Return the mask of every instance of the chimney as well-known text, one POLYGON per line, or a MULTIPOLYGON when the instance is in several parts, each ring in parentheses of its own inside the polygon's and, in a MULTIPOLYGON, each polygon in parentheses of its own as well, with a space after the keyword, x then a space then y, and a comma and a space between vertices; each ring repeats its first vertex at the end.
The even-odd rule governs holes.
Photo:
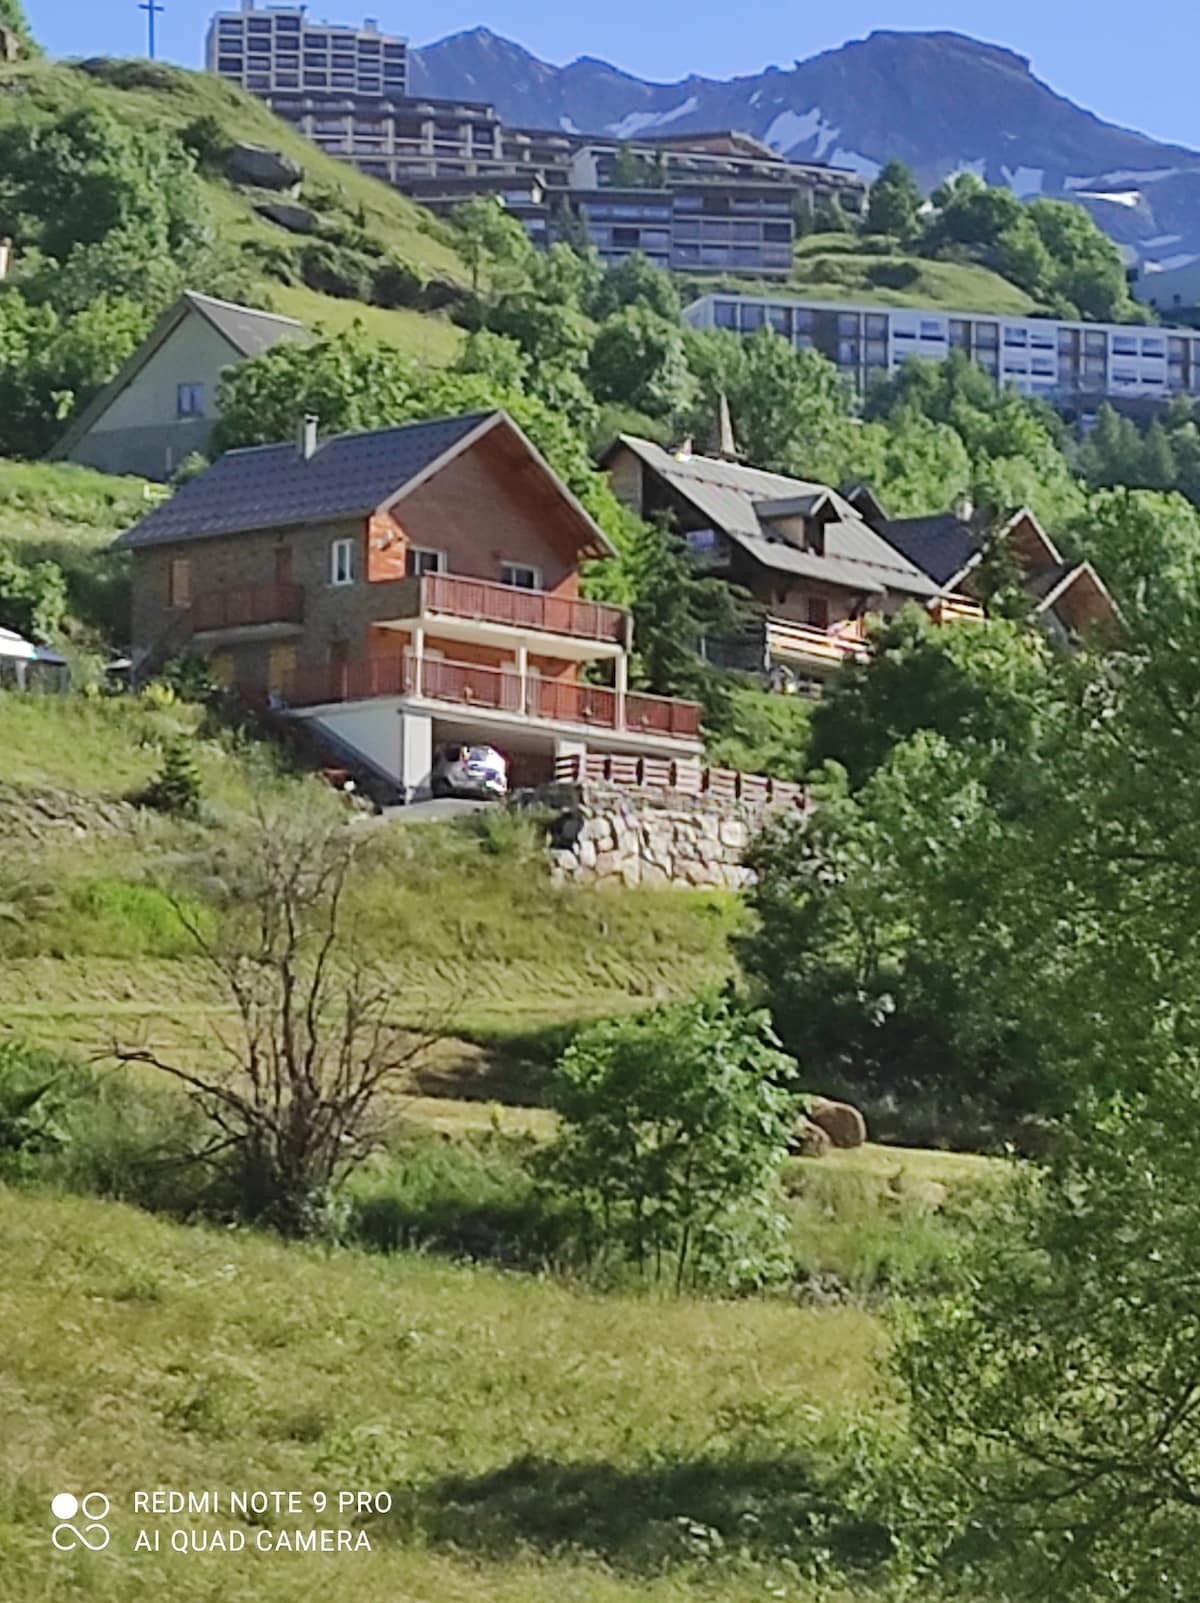
POLYGON ((952 504, 951 509, 952 515, 961 522, 970 524, 975 512, 975 508, 973 500, 969 493, 963 493, 958 496, 952 504))
POLYGON ((11 269, 13 253, 12 241, 8 238, 0 237, 0 281, 6 279, 11 269))
POLYGON ((692 436, 687 436, 676 448, 673 453, 676 460, 684 462, 691 460, 694 450, 694 444, 692 436))
POLYGON ((719 395, 718 404, 716 450, 715 454, 722 460, 729 462, 739 461, 742 454, 737 445, 727 396, 723 390, 719 395))
POLYGON ((305 460, 310 460, 317 450, 319 421, 318 417, 314 414, 309 413, 304 416, 300 426, 298 440, 298 450, 301 457, 305 460))

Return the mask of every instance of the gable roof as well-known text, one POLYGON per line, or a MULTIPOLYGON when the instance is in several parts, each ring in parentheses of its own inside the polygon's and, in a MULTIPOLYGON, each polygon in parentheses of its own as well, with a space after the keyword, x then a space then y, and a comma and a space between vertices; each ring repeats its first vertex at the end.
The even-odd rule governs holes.
POLYGON ((221 300, 192 291, 187 291, 165 312, 111 381, 79 412, 49 452, 50 460, 66 457, 190 315, 198 315, 216 331, 230 347, 231 358, 249 358, 260 354, 284 340, 304 340, 309 332, 298 320, 221 300))
POLYGON ((304 457, 293 442, 229 451, 117 539, 116 546, 127 549, 225 535, 369 516, 398 502, 453 459, 492 431, 502 428, 541 469, 583 527, 583 535, 595 555, 614 555, 606 536, 505 411, 492 410, 331 437, 319 443, 311 457, 304 457))
POLYGON ((888 541, 940 586, 955 578, 982 548, 982 540, 968 523, 949 512, 930 516, 888 520, 883 530, 888 541))
POLYGON ((1019 507, 1008 514, 994 536, 983 534, 971 524, 952 513, 913 518, 887 520, 880 532, 941 588, 954 589, 981 558, 989 542, 1002 543, 1023 523, 1029 524, 1045 553, 1046 563, 1031 571, 1040 574, 1045 566, 1058 567, 1062 562, 1061 553, 1032 512, 1027 507, 1019 507))
POLYGON ((796 479, 739 464, 703 456, 677 457, 650 441, 622 434, 610 452, 623 446, 634 452, 656 475, 687 500, 706 519, 764 567, 872 593, 890 590, 928 598, 937 593, 936 583, 893 544, 879 536, 841 495, 824 485, 796 479), (824 525, 824 555, 797 547, 769 530, 773 515, 778 518, 781 505, 800 512, 829 507, 835 516, 824 525))

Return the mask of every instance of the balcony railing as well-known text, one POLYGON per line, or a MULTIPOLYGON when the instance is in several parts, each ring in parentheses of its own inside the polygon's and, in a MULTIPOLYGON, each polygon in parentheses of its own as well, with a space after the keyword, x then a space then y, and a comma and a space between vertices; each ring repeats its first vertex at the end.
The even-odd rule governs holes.
POLYGON ((527 590, 494 582, 445 574, 427 574, 421 579, 420 602, 422 613, 462 618, 571 637, 624 645, 628 637, 628 615, 623 609, 597 602, 565 597, 538 590, 527 590))
POLYGON ((764 808, 794 808, 803 812, 808 808, 808 797, 804 786, 763 776, 702 766, 698 761, 622 756, 591 752, 558 757, 553 774, 557 783, 583 785, 600 783, 623 787, 678 791, 687 795, 710 796, 721 801, 738 801, 764 808))
POLYGON ((985 616, 983 608, 971 598, 956 594, 938 597, 930 606, 930 615, 934 622, 943 624, 954 621, 982 621, 985 616))
POLYGON ((767 621, 767 643, 771 656, 836 666, 848 660, 859 660, 866 656, 866 642, 859 628, 849 626, 839 630, 823 630, 810 625, 772 618, 767 621))
POLYGON ((197 595, 192 601, 189 615, 192 632, 196 633, 278 623, 299 624, 303 619, 303 589, 291 583, 273 582, 263 584, 226 589, 197 595))
POLYGON ((497 711, 537 721, 571 724, 690 740, 699 739, 701 710, 697 703, 632 693, 622 699, 613 688, 517 674, 512 669, 485 667, 425 657, 419 664, 413 654, 407 653, 295 671, 282 693, 286 703, 298 707, 392 696, 419 696, 424 700, 497 711))

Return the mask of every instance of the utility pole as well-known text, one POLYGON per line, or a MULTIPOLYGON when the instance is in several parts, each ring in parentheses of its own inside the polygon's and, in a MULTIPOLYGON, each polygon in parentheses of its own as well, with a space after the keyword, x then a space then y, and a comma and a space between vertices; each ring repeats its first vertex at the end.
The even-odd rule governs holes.
POLYGON ((154 60, 156 55, 156 16, 164 11, 165 7, 156 0, 140 0, 139 8, 147 13, 148 19, 148 56, 150 60, 154 60))

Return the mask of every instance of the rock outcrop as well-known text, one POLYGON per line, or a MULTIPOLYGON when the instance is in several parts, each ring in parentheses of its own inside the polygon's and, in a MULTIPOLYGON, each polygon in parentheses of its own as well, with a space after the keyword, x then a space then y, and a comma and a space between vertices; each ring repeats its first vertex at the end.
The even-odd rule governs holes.
POLYGON ((282 192, 296 192, 304 177, 304 169, 300 164, 282 152, 258 144, 240 143, 234 145, 228 156, 226 167, 228 175, 234 182, 282 192))
POLYGON ((808 1109, 808 1119, 828 1135, 831 1145, 840 1150, 850 1150, 864 1145, 867 1139, 867 1128, 865 1119, 859 1110, 846 1103, 814 1096, 810 1101, 808 1109))

